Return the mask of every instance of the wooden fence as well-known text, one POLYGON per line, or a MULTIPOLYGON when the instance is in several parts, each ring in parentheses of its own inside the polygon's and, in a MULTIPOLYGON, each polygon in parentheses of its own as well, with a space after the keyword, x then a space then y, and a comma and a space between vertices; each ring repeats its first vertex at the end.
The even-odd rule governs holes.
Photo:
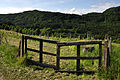
MULTIPOLYGON (((97 60, 95 59, 99 60, 98 66, 100 70, 101 66, 102 68, 102 45, 103 45, 101 40, 86 41, 70 42, 61 42, 52 40, 48 40, 44 39, 31 37, 27 36, 22 36, 21 49, 21 56, 24 56, 26 53, 26 59, 27 57, 27 51, 31 51, 39 53, 39 62, 36 62, 32 60, 28 59, 27 60, 32 64, 38 65, 44 67, 48 67, 56 69, 56 72, 61 72, 76 73, 85 73, 90 74, 88 73, 93 73, 96 71, 89 71, 91 70, 87 71, 84 71, 80 69, 80 60, 91 60, 89 59, 93 60, 97 60), (80 46, 83 45, 89 45, 92 44, 99 44, 99 56, 91 57, 81 57, 80 54, 80 46), (76 67, 76 71, 60 71, 60 61, 61 59, 68 60, 68 59, 71 60, 76 60, 77 64, 76 67), (77 48, 76 57, 64 57, 60 56, 60 48, 64 46, 71 46, 73 45, 77 46, 77 48), (56 44, 57 47, 56 54, 51 53, 43 51, 43 42, 47 42, 49 43, 56 44), (56 65, 53 65, 43 64, 43 54, 52 55, 52 56, 56 56, 56 65), (27 40, 29 39, 36 40, 40 42, 39 50, 31 49, 27 47, 27 40), (25 50, 25 52, 23 51, 25 50), (25 49, 24 48, 25 46, 25 49)), ((109 48, 108 47, 107 40, 104 45, 105 46, 104 49, 105 50, 104 53, 104 63, 103 61, 104 65, 103 65, 105 70, 106 67, 108 67, 108 61, 109 63, 108 58, 109 57, 105 57, 108 56, 109 52, 108 54, 109 50, 108 52, 109 48)))

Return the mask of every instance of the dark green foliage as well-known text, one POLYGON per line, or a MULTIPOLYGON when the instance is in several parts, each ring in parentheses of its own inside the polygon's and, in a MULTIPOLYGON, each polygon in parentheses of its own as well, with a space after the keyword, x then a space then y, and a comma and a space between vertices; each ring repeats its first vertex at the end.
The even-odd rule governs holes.
POLYGON ((111 36, 114 40, 118 39, 120 35, 120 7, 114 7, 107 10, 102 13, 90 13, 83 15, 67 14, 59 13, 47 12, 34 10, 32 11, 26 11, 22 13, 10 14, 0 14, 0 29, 12 30, 18 32, 27 34, 38 35, 47 35, 51 36, 53 35, 55 36, 68 37, 69 34, 72 34, 72 37, 77 37, 80 35, 82 35, 81 38, 86 38, 87 36, 86 32, 87 33, 90 33, 89 37, 93 37, 96 39, 104 39, 105 35, 111 36))

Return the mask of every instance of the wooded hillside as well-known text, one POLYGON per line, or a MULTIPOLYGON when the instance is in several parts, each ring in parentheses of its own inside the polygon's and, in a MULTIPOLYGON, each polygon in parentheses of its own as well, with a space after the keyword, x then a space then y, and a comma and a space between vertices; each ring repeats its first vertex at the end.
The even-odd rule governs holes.
POLYGON ((76 37, 80 36, 80 38, 85 38, 87 37, 87 33, 91 36, 95 38, 96 39, 104 39, 105 36, 110 36, 114 39, 118 39, 120 35, 120 6, 118 7, 114 7, 107 10, 102 13, 90 13, 82 15, 69 14, 65 14, 56 12, 47 12, 35 10, 31 11, 26 11, 21 13, 11 14, 0 14, 0 29, 12 30, 18 32, 29 34, 38 35, 47 35, 52 36, 52 35, 56 36, 60 36, 65 37, 69 36, 69 34, 72 34, 72 37, 76 37))

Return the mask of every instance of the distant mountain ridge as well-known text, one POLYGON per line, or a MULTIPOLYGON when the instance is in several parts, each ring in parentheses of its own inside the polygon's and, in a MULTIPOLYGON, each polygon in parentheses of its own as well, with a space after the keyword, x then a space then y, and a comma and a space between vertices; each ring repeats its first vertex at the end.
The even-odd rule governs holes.
POLYGON ((65 37, 66 36, 70 33, 75 37, 79 35, 82 35, 80 36, 85 37, 87 32, 96 38, 102 38, 102 40, 105 36, 106 35, 112 36, 116 38, 116 37, 120 36, 120 6, 117 7, 113 7, 108 9, 102 13, 90 13, 82 15, 69 14, 65 14, 57 12, 48 12, 35 10, 31 11, 26 11, 21 13, 9 14, 0 14, 0 23, 2 27, 0 28, 6 28, 2 25, 5 24, 9 25, 9 27, 6 29, 14 30, 14 29, 18 32, 30 34, 34 34, 32 32, 30 33, 26 33, 30 31, 24 31, 27 30, 32 30, 36 32, 35 34, 39 35, 40 34, 46 34, 53 35, 51 34, 57 35, 61 35, 65 37), (13 26, 11 28, 10 24, 11 25, 13 26))

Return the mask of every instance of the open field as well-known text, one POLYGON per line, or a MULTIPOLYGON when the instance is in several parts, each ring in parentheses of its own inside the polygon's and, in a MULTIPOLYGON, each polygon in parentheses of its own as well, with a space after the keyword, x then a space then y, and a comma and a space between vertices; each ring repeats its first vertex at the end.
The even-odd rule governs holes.
MULTIPOLYGON (((24 60, 24 58, 17 58, 19 42, 21 38, 21 34, 15 32, 9 31, 1 31, 5 33, 4 37, 6 37, 8 44, 3 37, 3 42, 1 46, 0 44, 0 65, 3 65, 1 66, 0 67, 0 79, 7 80, 89 80, 110 79, 114 79, 119 80, 120 78, 120 45, 118 44, 113 43, 113 46, 111 56, 111 67, 107 70, 104 72, 98 72, 93 75, 88 75, 84 74, 77 76, 76 74, 60 73, 55 73, 55 70, 51 68, 43 68, 39 66, 31 65, 26 64, 26 63, 24 60)), ((95 61, 91 60, 81 60, 81 64, 80 67, 85 70, 97 70, 98 68, 98 62, 96 59, 95 61)), ((64 61, 66 60, 61 60, 60 66, 61 68, 61 70, 75 70, 76 68, 76 61, 74 60, 70 60, 64 61)), ((61 56, 76 56, 76 46, 67 46, 61 48, 61 56)), ((44 45, 43 50, 49 52, 55 53, 56 51, 56 45, 44 42, 46 43, 42 44, 44 45)), ((86 47, 84 46, 85 45, 81 46, 81 56, 94 56, 98 55, 98 45, 88 45, 90 46, 94 46, 95 48, 95 50, 91 53, 82 53, 82 47, 86 47)), ((44 61, 42 62, 55 65, 55 57, 49 56, 44 55, 44 61)), ((39 42, 37 41, 28 40, 28 47, 36 49, 39 49, 39 42)), ((79 41, 79 39, 75 38, 67 39, 69 38, 62 38, 50 37, 49 39, 60 41, 79 41)), ((38 53, 30 52, 28 52, 28 58, 30 58, 33 60, 37 61, 39 60, 38 53)), ((47 39, 47 37, 42 36, 41 38, 47 39)), ((40 37, 38 36, 33 36, 36 37, 40 37)))

